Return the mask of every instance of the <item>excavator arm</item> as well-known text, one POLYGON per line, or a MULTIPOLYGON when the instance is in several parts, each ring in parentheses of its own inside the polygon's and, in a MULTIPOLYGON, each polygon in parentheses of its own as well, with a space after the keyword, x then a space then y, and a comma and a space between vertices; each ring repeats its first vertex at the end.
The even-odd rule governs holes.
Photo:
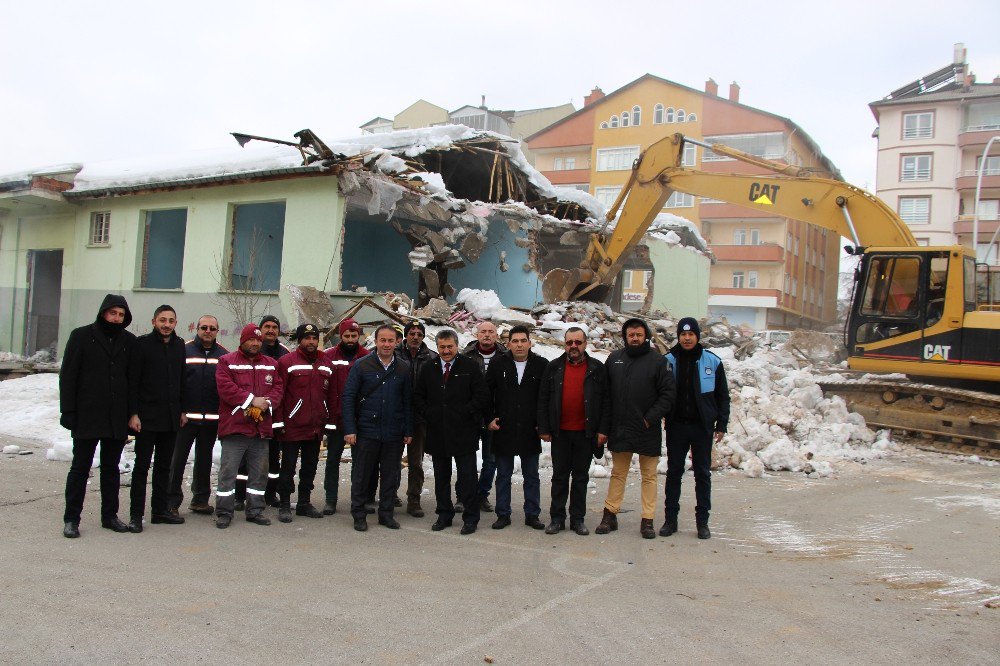
POLYGON ((627 183, 608 212, 604 228, 592 237, 580 268, 568 271, 559 268, 549 272, 543 283, 543 297, 547 302, 578 299, 603 301, 626 260, 674 191, 700 196, 764 211, 771 215, 804 221, 829 230, 852 240, 856 247, 917 247, 913 235, 892 209, 874 195, 841 181, 814 175, 811 169, 771 161, 718 144, 708 144, 677 133, 653 144, 636 159, 627 183), (686 142, 710 149, 714 152, 770 171, 775 175, 749 175, 705 172, 680 165, 686 142), (607 234, 607 225, 618 216, 617 225, 607 234))

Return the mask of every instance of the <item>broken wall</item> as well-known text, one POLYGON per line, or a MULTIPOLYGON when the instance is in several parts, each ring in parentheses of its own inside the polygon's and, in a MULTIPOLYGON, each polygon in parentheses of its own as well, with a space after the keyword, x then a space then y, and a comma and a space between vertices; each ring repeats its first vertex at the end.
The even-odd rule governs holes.
POLYGON ((541 300, 541 278, 530 262, 528 244, 528 232, 520 226, 517 220, 508 221, 500 216, 489 219, 486 243, 476 263, 467 263, 463 268, 449 271, 449 282, 457 292, 464 288, 491 290, 495 291, 503 303, 509 307, 531 307, 541 300))
POLYGON ((667 311, 676 316, 692 316, 696 318, 704 318, 707 314, 707 304, 709 292, 709 276, 711 261, 707 256, 678 245, 673 245, 651 237, 647 242, 650 262, 653 266, 653 293, 650 305, 653 310, 667 311))
MULTIPOLYGON (((345 219, 344 247, 342 256, 340 285, 343 290, 353 291, 362 286, 370 292, 392 291, 405 293, 413 297, 417 290, 417 276, 408 259, 408 253, 412 250, 410 243, 387 222, 385 216, 380 214, 370 215, 358 208, 348 207, 345 219)), ((404 224, 406 220, 398 220, 404 224)))

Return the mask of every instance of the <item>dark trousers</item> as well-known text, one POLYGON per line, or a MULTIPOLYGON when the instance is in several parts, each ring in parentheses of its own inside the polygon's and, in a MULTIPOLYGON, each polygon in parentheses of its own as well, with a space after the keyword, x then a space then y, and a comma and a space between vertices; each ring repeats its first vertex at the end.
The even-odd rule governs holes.
POLYGON ((668 470, 665 485, 665 516, 676 518, 678 514, 682 480, 685 469, 685 460, 689 449, 692 455, 692 469, 695 480, 696 506, 696 519, 698 523, 708 523, 711 506, 711 457, 713 438, 713 433, 709 432, 702 423, 681 422, 673 421, 668 426, 667 437, 668 470))
POLYGON ((365 504, 369 499, 372 483, 371 478, 372 472, 377 466, 381 486, 379 496, 378 516, 383 519, 392 517, 394 510, 394 500, 399 486, 401 473, 401 459, 403 448, 402 439, 386 441, 366 438, 359 436, 352 447, 351 500, 351 512, 354 519, 364 518, 366 514, 365 504))
POLYGON ((426 424, 416 424, 411 442, 407 447, 408 472, 407 499, 409 504, 419 504, 425 479, 423 464, 424 451, 426 439, 426 424))
POLYGON ((594 448, 593 438, 587 437, 585 431, 572 431, 560 430, 558 434, 554 434, 551 445, 552 465, 553 469, 552 478, 550 515, 553 521, 565 522, 567 497, 569 498, 569 516, 572 525, 584 521, 586 513, 586 500, 590 463, 594 448))
MULTIPOLYGON (((373 467, 370 469, 368 479, 366 502, 369 503, 375 503, 376 499, 376 495, 378 490, 380 477, 380 468, 381 462, 380 460, 376 460, 373 467)), ((353 460, 354 453, 352 448, 352 462, 353 460)), ((352 485, 353 483, 353 468, 352 470, 352 485)), ((396 489, 398 492, 398 483, 396 489)), ((393 496, 395 498, 395 492, 393 496)))
POLYGON ((77 525, 80 521, 88 480, 98 444, 100 442, 100 481, 102 522, 117 517, 119 506, 120 472, 118 467, 125 444, 125 440, 106 439, 73 439, 73 458, 66 480, 64 522, 71 522, 77 525))
POLYGON ((482 452, 482 465, 478 482, 478 493, 481 498, 487 498, 492 488, 497 469, 496 461, 492 451, 492 431, 485 428, 481 432, 482 452))
POLYGON ((299 474, 299 480, 297 502, 297 508, 310 504, 310 494, 314 487, 314 481, 318 465, 320 445, 320 439, 303 441, 281 442, 281 464, 278 491, 282 505, 287 508, 290 504, 290 497, 295 488, 294 479, 297 461, 301 452, 301 468, 299 474))
POLYGON ((261 515, 265 508, 264 498, 268 469, 268 440, 232 434, 221 441, 221 457, 216 494, 216 515, 232 517, 234 510, 234 502, 237 471, 242 467, 248 470, 246 513, 248 519, 261 515))
MULTIPOLYGON (((265 493, 265 498, 270 499, 277 496, 277 491, 278 481, 280 474, 280 463, 281 445, 275 438, 268 440, 268 467, 269 471, 267 477, 265 493)), ((236 500, 242 502, 246 500, 247 476, 247 468, 245 460, 239 469, 236 479, 236 500)))
MULTIPOLYGON (((523 507, 525 516, 532 516, 537 518, 541 511, 540 504, 539 454, 521 455, 521 469, 523 477, 524 501, 523 507)), ((514 469, 514 456, 496 455, 496 504, 495 511, 498 516, 510 516, 512 512, 511 505, 511 480, 514 469)))
POLYGON ((192 445, 194 445, 195 453, 191 484, 192 504, 208 505, 211 495, 211 478, 213 449, 217 438, 218 421, 191 420, 178 431, 171 463, 169 486, 169 506, 173 509, 179 509, 184 499, 183 487, 183 477, 192 445))
POLYGON ((463 518, 464 523, 478 524, 480 517, 480 504, 478 495, 476 461, 476 453, 472 452, 454 457, 440 454, 431 455, 435 479, 436 511, 439 517, 451 521, 456 513, 451 493, 452 462, 453 458, 457 469, 456 490, 457 494, 464 507, 463 518))
POLYGON ((327 431, 327 457, 325 466, 324 489, 326 502, 336 505, 339 493, 339 467, 345 446, 344 437, 342 430, 327 431))
POLYGON ((169 508, 168 498, 171 464, 177 433, 173 431, 150 432, 144 430, 137 435, 135 441, 135 461, 132 473, 130 517, 139 519, 144 515, 146 502, 146 486, 151 463, 152 463, 152 494, 150 503, 152 515, 165 515, 169 508))

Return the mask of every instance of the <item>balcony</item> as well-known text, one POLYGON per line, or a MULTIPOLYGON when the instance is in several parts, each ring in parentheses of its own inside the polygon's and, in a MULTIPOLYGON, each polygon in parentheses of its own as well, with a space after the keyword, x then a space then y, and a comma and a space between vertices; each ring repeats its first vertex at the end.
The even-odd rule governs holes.
POLYGON ((719 263, 729 262, 748 263, 783 263, 785 259, 785 249, 778 245, 769 243, 758 245, 711 245, 711 249, 719 263))
POLYGON ((983 126, 968 127, 961 131, 958 138, 958 146, 963 149, 966 148, 984 148, 989 139, 994 136, 1000 135, 1000 125, 987 125, 983 126))
POLYGON ((590 169, 571 169, 569 170, 557 170, 543 171, 542 173, 553 185, 577 184, 590 183, 590 169))
MULTIPOLYGON (((1000 217, 996 216, 984 217, 982 215, 979 219, 979 235, 987 234, 987 238, 983 242, 988 241, 990 236, 995 232, 1000 224, 1000 217)), ((955 234, 971 234, 973 230, 973 215, 962 215, 957 217, 953 230, 955 234)))
MULTIPOLYGON (((979 174, 977 170, 960 171, 956 175, 956 189, 961 191, 966 190, 975 190, 979 174)), ((1000 188, 1000 169, 985 169, 983 173, 982 184, 982 189, 1000 188)))

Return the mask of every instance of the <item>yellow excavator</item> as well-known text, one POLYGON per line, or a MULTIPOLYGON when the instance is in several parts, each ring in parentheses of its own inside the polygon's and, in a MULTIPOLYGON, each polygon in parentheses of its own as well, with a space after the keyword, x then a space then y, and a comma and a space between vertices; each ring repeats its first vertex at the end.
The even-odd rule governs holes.
POLYGON ((674 191, 745 206, 777 216, 803 221, 834 232, 852 241, 844 250, 858 258, 852 304, 844 330, 849 368, 860 373, 904 373, 913 381, 868 378, 823 384, 825 391, 839 394, 873 426, 892 427, 924 436, 932 447, 1000 458, 1000 294, 995 293, 1000 274, 978 265, 971 249, 960 246, 920 246, 897 214, 876 196, 844 182, 816 175, 813 169, 766 160, 717 143, 709 144, 678 133, 652 144, 635 161, 628 181, 609 211, 603 230, 592 237, 579 269, 549 271, 542 285, 545 302, 564 300, 606 301, 623 264, 674 191), (692 144, 771 172, 764 176, 705 172, 681 165, 686 144, 692 144))

